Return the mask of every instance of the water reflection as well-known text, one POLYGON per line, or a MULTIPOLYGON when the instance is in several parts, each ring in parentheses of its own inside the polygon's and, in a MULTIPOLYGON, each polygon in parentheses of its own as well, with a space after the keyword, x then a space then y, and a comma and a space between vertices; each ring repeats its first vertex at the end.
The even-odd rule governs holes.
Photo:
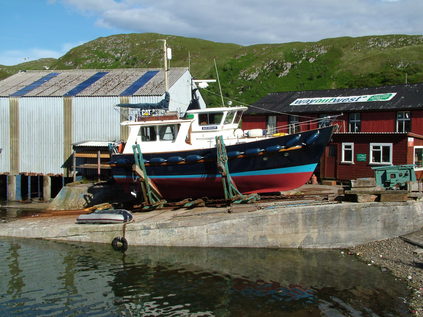
POLYGON ((409 316, 403 299, 408 293, 405 286, 388 274, 357 261, 354 257, 343 255, 338 251, 192 248, 132 247, 125 253, 116 252, 108 245, 58 243, 50 241, 6 239, 1 238, 0 243, 0 268, 2 273, 0 280, 0 315, 15 316, 66 316, 70 315, 127 316, 316 316, 409 316))
POLYGON ((43 210, 32 209, 28 208, 29 209, 8 208, 0 208, 0 223, 8 222, 16 220, 21 217, 28 217, 35 216, 43 212, 43 210))

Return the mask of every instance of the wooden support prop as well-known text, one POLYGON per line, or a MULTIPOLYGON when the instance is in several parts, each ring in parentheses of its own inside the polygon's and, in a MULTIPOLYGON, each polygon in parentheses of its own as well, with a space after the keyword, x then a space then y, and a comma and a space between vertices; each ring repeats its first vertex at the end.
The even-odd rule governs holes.
POLYGON ((146 171, 145 164, 141 150, 140 146, 140 144, 133 145, 133 150, 135 163, 133 167, 133 171, 139 176, 140 188, 144 198, 144 205, 143 210, 148 211, 160 208, 162 208, 166 202, 158 189, 152 180, 148 176, 146 171))

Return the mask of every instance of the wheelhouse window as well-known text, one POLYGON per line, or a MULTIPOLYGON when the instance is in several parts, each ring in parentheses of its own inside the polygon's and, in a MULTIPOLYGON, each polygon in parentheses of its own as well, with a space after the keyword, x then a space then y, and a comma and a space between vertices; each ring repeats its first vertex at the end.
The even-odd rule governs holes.
POLYGON ((370 143, 370 163, 373 164, 392 164, 392 143, 370 143))
POLYGON ((166 141, 175 141, 179 130, 179 125, 175 124, 176 125, 167 125, 153 126, 141 127, 138 135, 141 139, 142 142, 166 141))
POLYGON ((231 111, 227 113, 224 121, 224 124, 230 124, 232 123, 236 113, 237 112, 231 111))
POLYGON ((354 163, 354 143, 342 143, 342 163, 350 163, 350 164, 354 163))
POLYGON ((141 141, 143 142, 147 142, 156 141, 157 139, 156 127, 154 126, 150 126, 146 127, 141 127, 139 131, 139 136, 141 137, 141 141))
POLYGON ((297 133, 301 132, 300 131, 299 119, 298 116, 294 115, 290 115, 288 119, 289 121, 289 134, 297 133))
POLYGON ((235 116, 234 122, 232 123, 237 124, 240 122, 240 121, 242 117, 243 113, 243 111, 237 111, 237 112, 235 116))
POLYGON ((198 119, 199 117, 199 125, 220 125, 222 121, 223 116, 223 112, 213 112, 211 113, 200 113, 198 119))
POLYGON ((397 127, 397 132, 410 132, 411 130, 411 113, 408 111, 401 111, 397 113, 397 118, 396 123, 397 127))
POLYGON ((414 159, 415 169, 419 170, 423 170, 423 146, 415 146, 414 149, 414 159))
POLYGON ((164 141, 175 141, 179 130, 179 125, 163 125, 158 127, 159 135, 159 140, 164 141))
POLYGON ((361 122, 360 113, 350 113, 349 116, 349 132, 360 132, 361 130, 361 122))

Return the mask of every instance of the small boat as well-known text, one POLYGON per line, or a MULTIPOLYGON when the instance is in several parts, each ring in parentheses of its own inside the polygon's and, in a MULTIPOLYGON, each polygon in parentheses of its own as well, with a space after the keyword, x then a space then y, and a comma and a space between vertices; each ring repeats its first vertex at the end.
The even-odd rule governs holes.
POLYGON ((267 135, 266 130, 258 129, 243 131, 238 127, 246 107, 239 106, 188 110, 183 118, 167 113, 162 116, 134 116, 135 120, 123 122, 129 129, 129 135, 124 147, 117 145, 111 154, 110 163, 114 180, 127 187, 129 192, 134 190, 138 176, 134 173, 134 146, 140 146, 147 175, 166 200, 179 200, 187 198, 220 198, 225 196, 222 184, 222 176, 217 163, 217 137, 222 137, 226 151, 228 167, 231 178, 240 192, 244 194, 274 192, 289 190, 300 187, 308 181, 314 172, 326 145, 332 136, 333 125, 293 134, 282 133, 267 135))
POLYGON ((87 214, 83 214, 77 217, 77 224, 108 224, 125 223, 129 222, 133 220, 133 216, 130 211, 123 209, 104 209, 102 210, 97 210, 91 213, 87 214))

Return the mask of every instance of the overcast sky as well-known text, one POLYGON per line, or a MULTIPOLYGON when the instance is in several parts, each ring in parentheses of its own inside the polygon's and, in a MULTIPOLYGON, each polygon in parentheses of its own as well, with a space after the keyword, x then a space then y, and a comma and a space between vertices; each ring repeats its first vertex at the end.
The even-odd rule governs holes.
POLYGON ((227 42, 245 45, 261 43, 283 43, 295 41, 316 41, 326 38, 345 36, 357 36, 391 34, 423 35, 423 0, 0 0, 0 65, 14 65, 25 61, 49 57, 57 58, 63 55, 71 48, 103 36, 125 33, 141 33, 150 32, 192 37, 221 42, 227 42))

